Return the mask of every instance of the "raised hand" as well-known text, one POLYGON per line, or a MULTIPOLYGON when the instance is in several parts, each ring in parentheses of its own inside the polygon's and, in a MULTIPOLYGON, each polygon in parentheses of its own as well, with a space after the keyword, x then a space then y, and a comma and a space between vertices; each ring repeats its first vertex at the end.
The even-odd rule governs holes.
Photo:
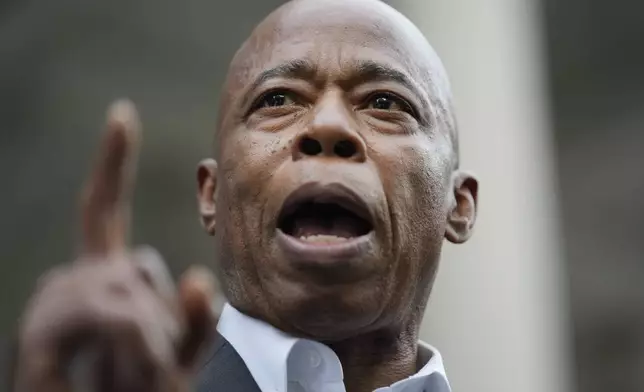
POLYGON ((80 255, 74 262, 54 269, 42 277, 22 319, 16 377, 16 391, 63 392, 73 391, 94 392, 182 392, 188 390, 200 351, 212 335, 215 321, 210 304, 214 293, 212 276, 204 268, 193 268, 186 273, 176 288, 159 254, 151 248, 128 249, 127 241, 130 213, 130 199, 134 183, 136 158, 141 137, 139 118, 134 107, 129 101, 118 101, 109 108, 106 129, 98 154, 98 159, 83 190, 80 208, 82 236, 80 255))

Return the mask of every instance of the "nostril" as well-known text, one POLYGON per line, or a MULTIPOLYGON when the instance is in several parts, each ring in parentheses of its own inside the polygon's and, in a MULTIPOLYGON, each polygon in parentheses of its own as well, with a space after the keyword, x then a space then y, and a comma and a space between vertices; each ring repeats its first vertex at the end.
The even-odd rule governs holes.
POLYGON ((335 144, 334 149, 334 154, 340 157, 345 158, 349 158, 353 156, 357 153, 356 144, 348 140, 341 140, 335 144))
POLYGON ((308 137, 304 137, 300 142, 300 151, 307 155, 314 156, 320 154, 322 151, 322 145, 316 140, 308 137))

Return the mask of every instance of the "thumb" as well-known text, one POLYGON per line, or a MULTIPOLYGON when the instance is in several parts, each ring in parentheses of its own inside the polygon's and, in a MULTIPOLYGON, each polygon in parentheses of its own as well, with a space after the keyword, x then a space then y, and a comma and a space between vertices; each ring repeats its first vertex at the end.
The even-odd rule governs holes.
POLYGON ((179 343, 177 354, 178 365, 191 370, 197 361, 202 350, 214 334, 217 320, 212 309, 212 304, 216 291, 215 279, 212 273, 205 267, 194 266, 184 273, 179 282, 179 298, 186 325, 184 336, 179 343))

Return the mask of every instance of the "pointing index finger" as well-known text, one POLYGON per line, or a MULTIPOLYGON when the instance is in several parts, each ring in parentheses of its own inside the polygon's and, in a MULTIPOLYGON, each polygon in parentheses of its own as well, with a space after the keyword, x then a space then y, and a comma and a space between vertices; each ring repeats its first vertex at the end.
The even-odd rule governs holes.
POLYGON ((85 255, 98 256, 107 256, 125 251, 130 215, 130 200, 134 183, 136 161, 139 146, 141 129, 139 118, 133 103, 127 100, 119 100, 112 104, 108 111, 106 129, 98 151, 97 160, 84 187, 81 202, 82 248, 85 255))

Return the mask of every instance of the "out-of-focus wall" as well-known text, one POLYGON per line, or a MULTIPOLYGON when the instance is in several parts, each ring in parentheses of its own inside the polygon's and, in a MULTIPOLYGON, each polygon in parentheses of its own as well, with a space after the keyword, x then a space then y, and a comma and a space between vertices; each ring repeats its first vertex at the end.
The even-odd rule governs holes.
POLYGON ((601 392, 609 390, 633 392, 644 391, 644 199, 641 194, 644 189, 644 72, 644 3, 630 0, 544 0, 549 52, 550 79, 560 180, 560 194, 567 262, 569 266, 571 294, 571 308, 574 321, 576 370, 580 392, 601 392))
POLYGON ((416 22, 436 48, 451 76, 460 128, 463 167, 478 174, 480 181, 480 211, 474 237, 464 245, 447 247, 434 293, 423 325, 423 336, 441 349, 445 357, 448 374, 456 391, 533 392, 567 392, 573 390, 566 270, 560 249, 556 178, 549 112, 539 3, 532 0, 495 0, 474 2, 466 0, 410 2, 402 1, 394 2, 416 22))

